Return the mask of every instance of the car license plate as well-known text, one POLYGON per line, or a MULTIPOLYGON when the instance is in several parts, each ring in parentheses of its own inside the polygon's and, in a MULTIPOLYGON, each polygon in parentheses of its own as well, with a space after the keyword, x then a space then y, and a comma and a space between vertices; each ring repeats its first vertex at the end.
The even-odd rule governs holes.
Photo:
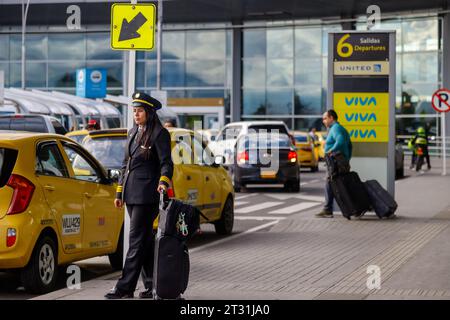
POLYGON ((261 178, 265 178, 269 179, 272 178, 276 178, 276 171, 262 170, 261 171, 261 178))

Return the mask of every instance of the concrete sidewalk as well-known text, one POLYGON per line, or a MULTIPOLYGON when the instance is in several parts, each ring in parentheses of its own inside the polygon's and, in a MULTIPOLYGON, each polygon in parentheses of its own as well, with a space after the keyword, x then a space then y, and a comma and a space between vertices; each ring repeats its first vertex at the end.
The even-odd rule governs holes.
MULTIPOLYGON (((411 177, 396 181, 396 199, 399 205, 396 219, 380 220, 372 213, 366 214, 363 218, 349 221, 337 213, 334 219, 319 219, 314 217, 315 209, 290 216, 254 232, 232 236, 217 244, 195 248, 190 254, 191 262, 190 285, 184 296, 186 300, 209 299, 374 299, 450 299, 450 176, 441 176, 440 160, 433 161, 433 169, 423 174, 404 172, 411 177), (367 273, 369 265, 379 269, 381 278, 381 288, 369 290, 366 284, 371 274, 367 273)), ((86 299, 90 300, 103 299, 103 295, 114 286, 120 273, 116 273, 83 283, 80 290, 63 289, 34 299, 86 299)), ((143 287, 140 283, 137 292, 143 287)))

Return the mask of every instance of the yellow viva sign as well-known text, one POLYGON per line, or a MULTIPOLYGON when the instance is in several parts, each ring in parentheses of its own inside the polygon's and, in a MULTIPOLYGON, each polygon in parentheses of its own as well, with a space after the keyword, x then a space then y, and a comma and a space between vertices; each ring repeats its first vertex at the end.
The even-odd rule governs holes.
POLYGON ((389 93, 334 93, 333 97, 334 109, 338 115, 339 121, 349 132, 352 141, 357 142, 387 142, 389 129, 389 93))
POLYGON ((333 98, 333 106, 339 117, 339 121, 343 124, 369 126, 389 126, 389 93, 334 93, 333 98))
POLYGON ((349 125, 343 125, 347 130, 349 132, 350 138, 352 142, 388 142, 389 138, 389 127, 382 126, 374 127, 365 126, 349 125))

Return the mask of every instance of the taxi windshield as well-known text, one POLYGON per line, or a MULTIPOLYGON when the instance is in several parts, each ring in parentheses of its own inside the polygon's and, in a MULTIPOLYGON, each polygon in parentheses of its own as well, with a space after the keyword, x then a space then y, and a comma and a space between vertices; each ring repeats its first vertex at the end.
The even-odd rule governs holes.
POLYGON ((105 168, 110 169, 117 169, 121 168, 124 157, 124 153, 126 145, 126 136, 122 137, 101 137, 88 139, 84 141, 84 146, 105 168))
POLYGON ((295 135, 294 137, 296 141, 296 142, 300 143, 304 142, 308 142, 308 137, 304 135, 295 135))
POLYGON ((86 135, 71 135, 73 136, 69 136, 69 138, 77 142, 78 143, 82 143, 82 141, 86 135))

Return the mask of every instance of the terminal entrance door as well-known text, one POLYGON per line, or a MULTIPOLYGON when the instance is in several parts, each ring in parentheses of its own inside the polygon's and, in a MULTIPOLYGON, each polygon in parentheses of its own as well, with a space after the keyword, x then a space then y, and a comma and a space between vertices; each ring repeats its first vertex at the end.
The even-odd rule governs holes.
POLYGON ((194 129, 194 126, 198 126, 195 128, 198 129, 200 124, 200 129, 220 129, 219 118, 218 114, 201 114, 203 115, 196 114, 192 114, 185 113, 181 114, 177 114, 180 122, 179 127, 186 128, 192 130, 194 129))
POLYGON ((190 129, 194 129, 194 125, 196 130, 205 129, 219 129, 223 127, 225 123, 225 117, 224 98, 168 98, 168 105, 172 111, 173 111, 178 115, 179 121, 178 127, 190 129))

